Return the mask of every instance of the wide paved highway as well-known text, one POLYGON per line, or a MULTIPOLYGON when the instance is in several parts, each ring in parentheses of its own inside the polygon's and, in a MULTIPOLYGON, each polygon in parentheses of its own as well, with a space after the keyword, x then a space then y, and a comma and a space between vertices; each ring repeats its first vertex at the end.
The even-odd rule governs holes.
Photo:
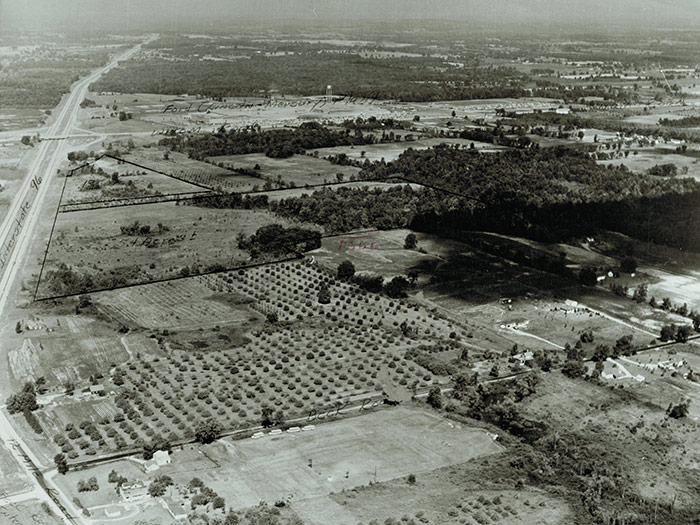
MULTIPOLYGON (((66 146, 63 141, 47 140, 39 143, 35 158, 0 227, 0 317, 4 317, 18 273, 24 267, 29 247, 36 241, 34 234, 51 181, 66 153, 66 146)), ((0 413, 0 438, 23 466, 34 485, 32 492, 48 503, 56 514, 75 523, 84 523, 70 500, 53 488, 48 488, 40 473, 53 466, 42 465, 11 426, 11 419, 0 413)), ((70 93, 55 112, 55 120, 45 133, 48 137, 69 135, 75 126, 80 104, 87 94, 89 85, 120 61, 128 58, 139 51, 142 43, 113 58, 110 63, 72 85, 70 93)), ((154 39, 154 35, 146 41, 154 39)))

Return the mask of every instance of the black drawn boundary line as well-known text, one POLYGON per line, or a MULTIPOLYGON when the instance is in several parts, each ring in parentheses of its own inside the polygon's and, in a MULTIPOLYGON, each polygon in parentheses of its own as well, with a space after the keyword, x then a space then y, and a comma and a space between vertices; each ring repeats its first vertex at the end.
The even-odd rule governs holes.
POLYGON ((140 197, 134 197, 126 199, 116 199, 100 201, 67 203, 63 205, 59 213, 70 213, 115 208, 119 207, 134 206, 171 202, 192 200, 215 194, 215 192, 203 190, 202 191, 177 193, 160 195, 148 195, 140 197), (85 204, 103 204, 86 207, 76 208, 85 204), (136 202, 145 199, 151 200, 144 202, 136 202))
POLYGON ((40 268, 36 286, 33 295, 32 302, 36 301, 36 297, 41 281, 49 251, 61 205, 67 183, 69 177, 71 177, 76 170, 81 169, 95 162, 104 156, 103 154, 95 159, 92 163, 86 163, 71 170, 70 169, 70 174, 64 177, 64 182, 54 217, 52 225, 40 268))
POLYGON ((166 194, 154 194, 144 195, 140 197, 133 197, 118 199, 120 198, 112 199, 107 199, 91 201, 86 201, 70 202, 62 205, 65 206, 70 206, 88 204, 98 204, 140 199, 149 198, 168 197, 181 195, 206 194, 215 193, 209 190, 195 190, 197 191, 185 192, 186 191, 166 194))
MULTIPOLYGON (((40 271, 32 302, 37 302, 62 299, 92 293, 99 293, 119 289, 129 288, 201 276, 227 272, 302 259, 303 254, 294 250, 289 250, 295 253, 295 257, 280 260, 261 263, 199 273, 195 275, 177 276, 144 282, 127 284, 122 286, 100 289, 40 298, 36 298, 44 268, 59 211, 58 207, 40 271)), ((409 184, 413 184, 483 204, 481 200, 449 190, 415 181, 399 175, 377 179, 320 184, 319 186, 332 186, 351 183, 376 182, 383 182, 398 180, 409 184)), ((103 157, 107 157, 133 165, 180 180, 176 177, 167 174, 111 155, 104 154, 96 158, 94 162, 103 157)), ((358 233, 373 232, 378 230, 372 229, 367 231, 347 232, 321 236, 322 239, 327 238, 357 235, 358 233)), ((283 189, 252 192, 247 193, 266 193, 274 191, 283 191, 291 188, 283 188, 283 189)), ((90 164, 87 163, 71 170, 71 177, 73 172, 90 164)), ((194 198, 206 197, 206 195, 200 195, 194 198)), ((195 185, 209 189, 205 186, 195 185)), ((66 182, 64 180, 64 190, 66 182)), ((59 208, 61 202, 59 198, 59 208)), ((129 204, 121 204, 125 206, 129 204)), ((61 200, 63 195, 62 191, 61 200)))
POLYGON ((68 213, 120 207, 146 205, 180 201, 184 202, 199 199, 224 195, 246 195, 267 194, 276 192, 300 190, 323 187, 379 182, 385 182, 404 181, 419 185, 423 184, 408 181, 402 177, 398 176, 392 176, 390 177, 328 183, 323 183, 292 188, 280 188, 268 190, 255 190, 239 192, 224 193, 220 193, 214 190, 204 190, 197 192, 188 192, 160 195, 151 195, 139 197, 134 197, 126 199, 113 199, 98 201, 93 201, 69 203, 62 205, 61 213, 68 213), (77 209, 64 209, 69 206, 79 206, 83 204, 92 204, 94 203, 106 204, 102 206, 94 206, 77 209), (140 200, 149 198, 154 200, 148 202, 136 202, 140 200), (176 197, 179 195, 188 195, 185 197, 176 197), (173 197, 166 199, 161 199, 164 197, 173 197))
MULTIPOLYGON (((90 290, 86 290, 79 292, 39 298, 34 297, 33 302, 44 302, 52 300, 56 300, 89 294, 93 294, 110 291, 130 288, 180 280, 215 274, 241 270, 296 261, 304 258, 304 254, 287 246, 282 246, 295 256, 275 260, 257 263, 247 264, 221 269, 206 271, 195 274, 174 276, 142 282, 131 283, 119 286, 90 290)), ((348 237, 360 234, 369 233, 375 233, 380 230, 375 229, 370 229, 344 233, 332 234, 321 236, 321 239, 325 239, 337 237, 348 237)))
POLYGON ((216 191, 215 189, 205 185, 191 181, 156 169, 143 165, 109 154, 104 154, 103 156, 128 164, 148 170, 188 184, 202 188, 211 191, 216 191))

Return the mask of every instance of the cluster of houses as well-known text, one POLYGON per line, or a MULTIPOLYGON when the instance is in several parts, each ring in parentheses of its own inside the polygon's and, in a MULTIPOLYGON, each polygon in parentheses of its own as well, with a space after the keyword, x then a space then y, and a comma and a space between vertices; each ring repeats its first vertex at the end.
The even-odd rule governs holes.
MULTIPOLYGON (((119 489, 119 496, 121 505, 117 504, 104 508, 105 516, 109 518, 117 518, 121 516, 123 511, 123 507, 129 508, 134 505, 140 504, 149 500, 148 485, 143 481, 138 480, 121 485, 119 489)), ((183 520, 187 518, 187 510, 181 503, 175 500, 169 495, 165 495, 159 498, 159 502, 163 507, 171 515, 174 520, 183 520)), ((164 466, 171 464, 170 454, 165 451, 156 451, 150 461, 138 461, 147 473, 153 472, 164 466)))

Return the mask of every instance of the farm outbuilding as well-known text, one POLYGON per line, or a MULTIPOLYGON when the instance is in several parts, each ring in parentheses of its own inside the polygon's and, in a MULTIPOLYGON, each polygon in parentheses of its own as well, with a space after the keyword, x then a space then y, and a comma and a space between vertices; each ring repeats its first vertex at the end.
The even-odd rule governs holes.
POLYGON ((161 498, 161 502, 163 506, 171 515, 175 520, 181 520, 187 518, 187 512, 181 503, 175 501, 171 498, 167 496, 161 498))

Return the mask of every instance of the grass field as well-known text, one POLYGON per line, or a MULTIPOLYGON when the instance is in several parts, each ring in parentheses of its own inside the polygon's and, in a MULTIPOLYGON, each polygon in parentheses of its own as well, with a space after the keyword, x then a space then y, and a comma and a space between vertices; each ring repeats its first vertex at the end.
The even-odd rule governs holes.
POLYGON ((0 506, 0 518, 3 524, 12 525, 24 525, 28 524, 47 525, 58 525, 64 523, 63 519, 58 517, 53 511, 47 512, 42 506, 41 502, 37 500, 30 500, 17 503, 11 503, 0 506))
MULTIPOLYGON (((226 441, 208 448, 207 454, 226 468, 207 472, 205 481, 236 508, 250 506, 259 500, 274 501, 291 497, 293 504, 297 500, 367 484, 371 481, 384 481, 465 461, 483 455, 493 454, 502 450, 485 431, 458 426, 430 412, 398 408, 319 426, 313 431, 244 441, 226 441), (312 468, 307 465, 312 459, 312 468)), ((325 523, 318 517, 310 523, 325 523)))
POLYGON ((656 165, 671 163, 677 166, 679 175, 685 177, 693 177, 697 180, 700 180, 700 166, 697 156, 685 155, 675 153, 675 145, 666 145, 666 146, 635 148, 629 156, 624 158, 612 160, 600 161, 601 164, 606 164, 619 165, 623 164, 631 170, 637 172, 645 172, 656 165), (687 169, 687 173, 682 172, 687 169))
POLYGON ((62 204, 103 200, 112 200, 149 195, 187 193, 195 191, 207 191, 202 188, 155 172, 124 163, 120 163, 110 158, 103 158, 94 163, 95 170, 101 169, 104 173, 87 173, 80 169, 67 178, 63 197, 62 204), (112 182, 111 177, 116 171, 120 180, 116 184, 112 182), (96 181, 91 184, 99 184, 99 188, 89 189, 89 181, 96 181))
POLYGON ((235 293, 224 296, 218 295, 198 280, 190 279, 182 281, 150 284, 130 289, 116 290, 100 294, 98 300, 100 305, 111 313, 122 323, 128 326, 162 329, 190 330, 202 328, 212 328, 218 325, 234 325, 244 331, 248 328, 246 324, 251 317, 256 318, 245 305, 253 300, 246 297, 239 297, 237 302, 235 293))
POLYGON ((217 164, 221 163, 230 168, 243 168, 252 169, 257 165, 260 169, 256 170, 262 179, 257 181, 257 185, 261 188, 267 179, 274 187, 278 187, 280 182, 285 186, 293 185, 298 186, 321 184, 328 182, 338 182, 337 174, 342 174, 342 179, 348 181, 350 177, 358 174, 361 169, 350 166, 335 165, 326 160, 306 155, 297 155, 284 159, 277 159, 268 157, 261 153, 254 154, 210 157, 210 161, 217 164))
POLYGON ((504 149, 503 147, 487 143, 476 142, 465 139, 444 137, 445 138, 428 138, 411 141, 407 141, 357 146, 343 146, 328 148, 322 148, 318 149, 319 156, 324 158, 330 155, 338 155, 342 153, 346 154, 350 159, 355 160, 363 161, 367 159, 371 161, 380 161, 382 158, 387 162, 394 160, 408 148, 417 149, 426 149, 443 143, 450 144, 459 144, 466 148, 473 142, 479 151, 494 151, 504 149), (365 154, 361 155, 364 150, 365 154))
MULTIPOLYGON (((403 247, 405 237, 411 230, 392 230, 388 231, 377 230, 361 233, 349 233, 345 235, 330 237, 323 240, 320 248, 308 253, 314 256, 319 263, 330 268, 337 267, 343 260, 349 260, 354 264, 357 271, 378 274, 390 279, 393 275, 405 275, 412 268, 431 261, 438 261, 439 257, 432 254, 423 254, 416 250, 408 250, 403 247)), ((424 237, 419 234, 419 240, 424 237)))
POLYGON ((3 108, 0 114, 0 132, 23 129, 31 129, 40 127, 46 118, 44 112, 39 109, 25 108, 3 108))
MULTIPOLYGON (((38 297, 55 295, 56 287, 49 288, 46 274, 63 263, 82 273, 104 280, 118 273, 122 276, 119 280, 122 284, 140 283, 180 275, 186 266, 193 274, 216 264, 226 268, 245 264, 249 257, 248 253, 238 247, 237 235, 241 234, 250 235, 264 225, 276 223, 287 225, 286 221, 261 210, 217 209, 175 204, 171 202, 150 204, 130 207, 79 211, 59 214, 48 254, 44 275, 38 297), (136 221, 141 225, 150 227, 150 233, 128 235, 121 233, 121 227, 131 225, 136 221)), ((57 283, 58 289, 64 288, 57 283)))
POLYGON ((626 330, 624 323, 628 323, 627 332, 638 335, 640 341, 647 342, 651 339, 658 336, 663 325, 671 323, 679 324, 691 324, 690 320, 673 313, 650 307, 646 303, 641 304, 634 302, 628 297, 622 297, 604 293, 596 290, 587 296, 583 296, 579 299, 588 306, 611 316, 618 321, 621 330, 626 330))
POLYGON ((481 487, 478 481, 460 479, 456 468, 444 468, 417 476, 416 484, 412 485, 401 479, 357 490, 351 490, 332 495, 332 499, 356 519, 352 522, 367 523, 376 520, 381 523, 388 519, 400 520, 407 523, 412 518, 414 523, 436 523, 448 525, 515 525, 526 524, 557 525, 570 522, 571 515, 566 501, 544 491, 530 488, 517 490, 505 488, 490 488, 485 481, 481 487))
POLYGON ((10 445, 4 441, 0 441, 0 503, 3 498, 32 489, 31 483, 23 469, 8 448, 10 445))
POLYGON ((688 308, 692 310, 700 308, 700 272, 689 268, 679 271, 671 271, 648 267, 643 267, 638 270, 651 277, 651 281, 648 287, 649 296, 653 296, 657 298, 663 298, 667 297, 671 299, 672 303, 680 305, 687 304, 688 308))
POLYGON ((150 133, 159 128, 157 124, 142 119, 136 118, 123 121, 118 120, 117 116, 111 117, 108 116, 104 118, 88 119, 82 123, 83 128, 94 132, 111 134, 112 133, 150 133))

